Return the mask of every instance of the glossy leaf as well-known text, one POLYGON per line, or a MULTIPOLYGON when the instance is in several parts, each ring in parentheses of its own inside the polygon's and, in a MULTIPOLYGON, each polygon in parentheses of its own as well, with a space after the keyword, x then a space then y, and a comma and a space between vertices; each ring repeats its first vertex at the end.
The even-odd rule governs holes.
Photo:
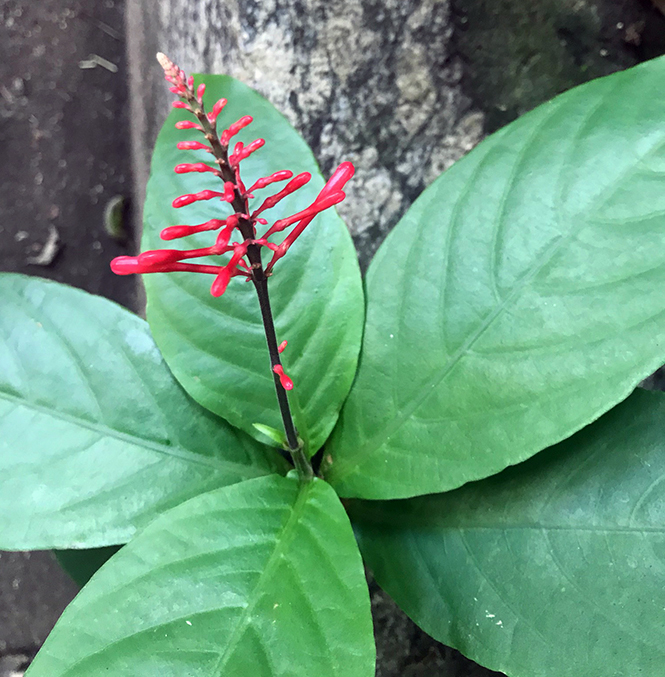
MULTIPOLYGON (((313 455, 330 433, 353 379, 359 352, 363 318, 363 295, 355 251, 346 227, 332 209, 319 215, 275 268, 269 286, 279 341, 290 341, 281 359, 296 388, 289 394, 299 432, 313 455)), ((282 429, 256 293, 252 284, 234 278, 223 298, 213 298, 209 293, 212 277, 187 273, 144 275, 148 299, 147 316, 156 341, 178 380, 199 403, 251 434, 265 439, 252 425, 256 423, 282 429)), ((229 102, 218 121, 220 129, 248 113, 255 121, 236 138, 245 142, 264 137, 267 145, 242 163, 245 184, 282 169, 313 173, 311 183, 263 214, 272 221, 307 207, 324 184, 311 151, 282 115, 261 96, 227 76, 203 76, 208 88, 205 100, 208 110, 217 99, 225 96, 229 102)), ((143 244, 144 250, 168 246, 158 237, 162 228, 176 224, 194 224, 229 215, 231 207, 219 201, 198 202, 184 208, 172 209, 171 201, 180 194, 218 188, 219 180, 210 174, 174 174, 174 165, 209 158, 205 151, 179 151, 176 142, 197 137, 195 131, 175 130, 175 121, 188 118, 186 112, 174 110, 168 118, 158 138, 147 191, 143 244)), ((213 244, 215 233, 205 233, 187 238, 188 245, 202 247, 213 244)), ((258 202, 272 193, 267 189, 256 192, 258 202)))
POLYGON ((369 597, 360 556, 346 515, 332 488, 318 479, 300 488, 297 479, 274 476, 245 482, 194 498, 159 518, 100 569, 64 614, 26 675, 32 677, 87 677, 91 675, 168 677, 374 677, 374 651, 369 597))
POLYGON ((238 481, 270 473, 284 466, 275 451, 260 445, 193 402, 178 385, 161 358, 144 321, 108 300, 54 282, 4 273, 0 277, 0 481, 0 547, 8 550, 94 547, 125 542, 157 514, 197 494, 238 481))
POLYGON ((325 468, 326 476, 344 497, 399 498, 446 490, 495 473, 567 437, 628 396, 636 384, 665 360, 665 61, 659 59, 572 90, 519 119, 484 142, 439 178, 417 201, 383 244, 369 270, 367 323, 359 372, 332 441, 332 456, 325 468))
POLYGON ((352 514, 363 553, 378 581, 413 620, 428 633, 484 665, 513 677, 624 677, 631 675, 665 676, 665 394, 638 391, 625 402, 570 439, 501 474, 445 494, 391 502, 356 502, 352 514))

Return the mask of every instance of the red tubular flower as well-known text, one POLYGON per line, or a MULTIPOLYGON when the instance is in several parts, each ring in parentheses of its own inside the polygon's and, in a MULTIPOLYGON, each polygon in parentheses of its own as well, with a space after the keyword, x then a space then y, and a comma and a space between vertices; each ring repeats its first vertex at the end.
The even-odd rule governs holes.
POLYGON ((275 365, 273 368, 273 372, 279 376, 280 382, 283 388, 288 391, 293 389, 293 382, 284 372, 282 365, 275 365))
MULTIPOLYGON (((239 141, 230 155, 228 148, 230 140, 252 122, 252 117, 246 114, 217 135, 217 119, 228 102, 222 98, 214 104, 211 112, 206 112, 204 106, 205 85, 201 84, 195 90, 193 79, 161 53, 158 58, 171 89, 181 100, 174 102, 175 107, 191 112, 196 121, 183 120, 176 123, 176 129, 203 132, 207 143, 190 140, 178 141, 177 148, 184 151, 206 151, 214 156, 213 166, 202 161, 181 163, 175 166, 175 173, 206 173, 221 178, 223 189, 218 191, 208 189, 178 197, 172 203, 174 208, 182 208, 194 203, 218 198, 231 206, 232 213, 222 218, 214 218, 197 225, 172 225, 161 231, 161 239, 168 241, 208 231, 219 231, 212 246, 194 249, 160 250, 145 252, 137 257, 118 257, 111 262, 112 270, 120 275, 159 272, 199 272, 216 276, 210 291, 215 296, 223 295, 232 277, 239 276, 256 281, 270 275, 275 263, 282 257, 317 214, 341 202, 345 197, 344 186, 354 173, 353 164, 346 162, 340 165, 311 205, 291 216, 277 220, 261 235, 257 235, 257 226, 265 226, 269 222, 260 215, 309 182, 311 175, 306 171, 294 177, 290 170, 281 170, 257 179, 246 189, 240 175, 240 164, 265 144, 264 139, 258 139, 246 145, 239 141), (251 211, 249 201, 254 198, 254 193, 276 183, 289 180, 287 184, 279 191, 263 200, 259 207, 251 211), (207 256, 229 256, 228 262, 217 265, 184 263, 185 260, 207 256), (272 250, 273 256, 267 267, 263 269, 260 252, 261 246, 272 250), (270 236, 292 228, 280 244, 269 241, 270 236), (235 233, 240 241, 229 245, 235 233)), ((283 372, 275 371, 285 389, 293 388, 293 383, 283 372)))

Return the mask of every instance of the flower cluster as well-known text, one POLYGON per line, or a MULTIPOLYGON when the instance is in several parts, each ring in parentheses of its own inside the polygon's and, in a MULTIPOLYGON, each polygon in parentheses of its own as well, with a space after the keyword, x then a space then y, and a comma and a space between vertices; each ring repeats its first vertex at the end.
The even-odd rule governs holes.
POLYGON ((173 207, 181 208, 196 202, 218 199, 229 204, 233 212, 225 218, 213 218, 198 225, 172 225, 161 231, 161 239, 168 241, 207 231, 218 231, 213 246, 196 249, 162 249, 143 252, 137 257, 126 256, 118 257, 111 262, 112 271, 121 275, 127 274, 180 271, 213 274, 215 278, 211 287, 212 296, 221 296, 234 276, 257 280, 269 276, 276 262, 284 256, 294 242, 318 213, 339 203, 345 198, 344 186, 354 173, 353 164, 346 162, 340 165, 311 205, 291 216, 276 221, 259 236, 256 227, 269 224, 263 215, 283 199, 309 182, 311 176, 307 171, 294 177, 290 170, 282 170, 257 180, 247 189, 240 176, 240 163, 265 144, 264 139, 257 139, 246 145, 238 141, 229 153, 231 139, 252 122, 252 116, 245 115, 218 134, 216 121, 228 101, 220 98, 209 113, 205 111, 203 101, 205 83, 194 88, 194 81, 161 52, 157 57, 174 94, 180 98, 172 106, 190 111, 197 120, 176 122, 176 128, 186 130, 194 129, 202 133, 207 142, 183 141, 176 145, 181 150, 205 151, 212 156, 210 162, 194 162, 176 165, 175 173, 212 173, 221 180, 220 190, 203 190, 197 193, 183 195, 173 200, 173 207), (249 202, 256 192, 283 181, 289 181, 280 191, 266 198, 256 209, 250 209, 249 202), (198 264, 187 261, 211 255, 229 255, 228 261, 220 265, 198 264), (263 246, 274 252, 271 259, 264 269, 260 253, 263 246), (268 238, 289 228, 290 232, 279 245, 268 238))

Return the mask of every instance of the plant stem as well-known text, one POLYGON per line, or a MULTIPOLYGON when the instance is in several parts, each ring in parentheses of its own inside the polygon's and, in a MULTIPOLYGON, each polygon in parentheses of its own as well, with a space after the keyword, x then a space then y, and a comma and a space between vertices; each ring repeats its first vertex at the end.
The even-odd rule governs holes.
MULTIPOLYGON (((313 472, 312 467, 304 452, 302 441, 298 437, 291 413, 286 390, 282 386, 278 375, 273 370, 273 375, 278 402, 286 437, 288 449, 291 454, 295 466, 302 481, 307 481, 313 478, 313 472)), ((267 279, 262 268, 254 271, 253 280, 259 301, 270 358, 271 369, 281 364, 268 291, 267 279)))
MULTIPOLYGON (((286 437, 287 447, 301 481, 306 482, 314 477, 312 466, 304 451, 303 442, 298 436, 291 412, 287 393, 273 368, 281 364, 267 284, 268 280, 263 267, 259 245, 252 244, 247 247, 247 257, 251 265, 252 278, 258 297, 270 359, 270 364, 273 375, 278 403, 286 437)), ((236 183, 235 173, 229 165, 227 148, 222 145, 214 125, 210 123, 202 106, 198 102, 193 91, 188 90, 187 98, 193 112, 201 124, 205 137, 210 143, 213 153, 222 175, 222 180, 236 183)), ((232 207, 237 214, 249 215, 248 199, 236 188, 232 207)), ((255 239, 254 227, 249 218, 240 217, 238 227, 245 240, 255 239)))

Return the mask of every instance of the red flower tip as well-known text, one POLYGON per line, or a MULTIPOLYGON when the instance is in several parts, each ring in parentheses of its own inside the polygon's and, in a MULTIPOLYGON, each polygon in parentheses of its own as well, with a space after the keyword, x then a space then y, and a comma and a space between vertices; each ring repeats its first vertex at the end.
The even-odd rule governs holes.
POLYGON ((289 341, 285 340, 278 346, 278 351, 280 354, 284 351, 288 344, 288 342, 289 341))
POLYGON ((265 200, 258 209, 253 212, 252 218, 254 218, 264 211, 273 207, 284 198, 297 190, 307 183, 311 178, 311 174, 308 172, 303 172, 291 180, 281 191, 265 200))
POLYGON ((173 200, 172 205, 175 208, 181 208, 197 201, 208 200, 218 197, 226 200, 227 192, 223 193, 210 190, 204 190, 194 194, 186 194, 173 200))
POLYGON ((141 253, 137 258, 138 263, 141 268, 160 266, 178 262, 183 256, 184 252, 177 250, 152 250, 141 253))
POLYGON ((162 52, 158 52, 156 57, 161 67, 163 68, 166 79, 174 84, 180 83, 181 80, 184 85, 184 78, 181 70, 162 52))
MULTIPOLYGON (((175 101, 170 105, 175 108, 191 110, 187 103, 180 101, 175 101)), ((171 88, 172 90, 176 88, 171 88)), ((176 93, 178 92, 173 92, 176 93)))
POLYGON ((194 85, 194 78, 193 76, 189 76, 187 79, 187 85, 190 90, 192 90, 194 85))
POLYGON ((243 160, 250 156, 254 152, 262 147, 265 143, 265 139, 257 139, 244 147, 242 143, 237 144, 233 154, 229 158, 230 167, 236 167, 243 160))
POLYGON ((204 163, 186 163, 175 166, 174 171, 179 174, 186 173, 196 172, 200 173, 207 172, 211 172, 221 177, 221 173, 216 169, 204 163))
POLYGON ((227 181, 224 185, 224 201, 231 203, 235 197, 235 184, 227 181))
POLYGON ((127 256, 121 256, 113 259, 110 264, 111 270, 118 275, 127 275, 141 272, 137 257, 127 256))
POLYGON ((213 282, 211 286, 211 295, 215 297, 219 297, 223 295, 227 288, 231 277, 231 271, 226 267, 222 269, 213 282))
POLYGON ((242 117, 223 132, 220 138, 220 141, 223 146, 227 147, 231 138, 244 128, 248 126, 253 120, 252 116, 247 115, 242 117))
POLYGON ((204 103, 203 102, 203 97, 206 89, 206 85, 203 83, 198 86, 197 91, 197 99, 200 104, 204 103))
POLYGON ((196 129, 200 131, 203 131, 202 127, 196 123, 186 120, 180 121, 175 124, 175 128, 180 130, 187 129, 196 129))
POLYGON ((214 123, 224 107, 226 106, 227 102, 226 98, 221 98, 215 103, 211 112, 207 114, 208 120, 212 123, 214 123))
POLYGON ((324 197, 318 196, 314 203, 304 210, 284 219, 276 221, 266 234, 266 237, 276 232, 278 232, 295 223, 314 216, 319 213, 339 203, 345 199, 345 193, 340 191, 324 197))
POLYGON ((339 165, 322 190, 319 197, 323 197, 332 193, 342 190, 345 185, 353 176, 355 172, 355 168, 353 164, 347 161, 339 165))
POLYGON ((282 365, 275 365, 273 368, 273 372, 279 376, 280 383, 285 390, 292 390, 294 386, 293 381, 285 374, 282 365))
POLYGON ((217 219, 213 219, 202 224, 191 226, 183 225, 171 226, 162 230, 160 234, 161 239, 166 240, 172 240, 184 237, 201 232, 206 231, 215 230, 225 225, 226 221, 217 219))
POLYGON ((267 177, 260 178, 249 188, 248 193, 251 193, 255 190, 264 188, 273 183, 289 179, 293 176, 293 172, 286 170, 280 170, 267 177))
POLYGON ((177 143, 177 148, 181 150, 205 150, 212 153, 212 148, 209 146, 197 141, 182 141, 177 143))

